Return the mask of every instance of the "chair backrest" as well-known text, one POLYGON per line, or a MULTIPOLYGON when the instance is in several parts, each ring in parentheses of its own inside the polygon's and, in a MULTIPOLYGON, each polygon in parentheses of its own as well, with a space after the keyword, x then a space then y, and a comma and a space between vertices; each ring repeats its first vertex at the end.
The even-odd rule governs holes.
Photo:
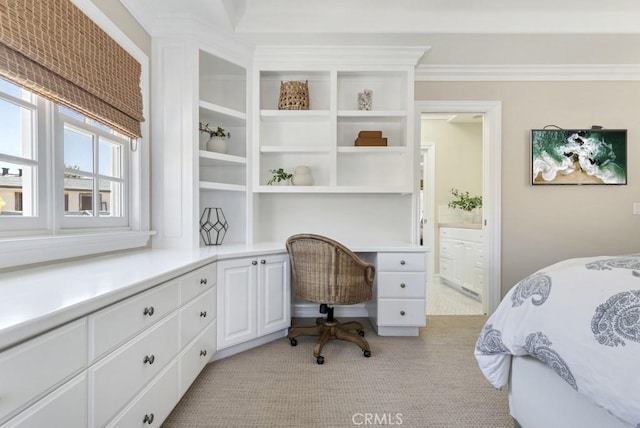
POLYGON ((302 299, 318 303, 335 304, 353 304, 363 302, 371 299, 373 282, 375 275, 375 266, 362 260, 344 245, 328 237, 312 234, 299 234, 288 237, 286 247, 290 257, 292 272, 292 280, 296 296, 302 299))

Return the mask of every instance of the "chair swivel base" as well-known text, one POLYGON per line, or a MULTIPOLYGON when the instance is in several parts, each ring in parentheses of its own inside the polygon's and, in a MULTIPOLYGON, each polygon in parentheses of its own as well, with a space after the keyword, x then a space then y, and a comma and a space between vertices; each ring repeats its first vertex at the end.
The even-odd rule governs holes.
POLYGON ((325 344, 332 339, 338 339, 351 342, 359 346, 362 350, 365 357, 371 357, 371 351, 368 343, 364 338, 364 331, 361 323, 354 321, 341 323, 334 319, 330 321, 323 318, 316 318, 316 326, 306 327, 292 327, 286 337, 290 340, 291 346, 297 346, 296 336, 317 336, 318 339, 314 348, 313 354, 318 364, 324 364, 324 357, 320 354, 325 344), (358 334, 353 333, 352 330, 356 330, 358 334))

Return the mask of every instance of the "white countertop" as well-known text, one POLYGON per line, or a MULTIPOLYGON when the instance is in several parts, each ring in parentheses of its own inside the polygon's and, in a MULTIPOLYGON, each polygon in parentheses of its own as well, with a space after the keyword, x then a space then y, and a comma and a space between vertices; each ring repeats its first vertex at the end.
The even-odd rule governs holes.
MULTIPOLYGON (((195 249, 146 249, 89 258, 0 273, 0 350, 90 313, 149 288, 217 260, 238 257, 248 257, 286 251, 283 243, 251 245, 234 245, 214 246, 195 249)), ((399 243, 382 245, 370 244, 354 245, 351 250, 361 252, 390 251, 428 251, 427 247, 399 243)))

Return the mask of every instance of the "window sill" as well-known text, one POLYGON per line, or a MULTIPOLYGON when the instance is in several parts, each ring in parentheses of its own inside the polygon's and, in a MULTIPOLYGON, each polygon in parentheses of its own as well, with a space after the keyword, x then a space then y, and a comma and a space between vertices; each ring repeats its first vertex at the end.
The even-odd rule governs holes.
POLYGON ((36 236, 0 239, 0 270, 8 269, 31 264, 57 261, 61 262, 72 258, 88 256, 109 252, 125 250, 143 247, 148 245, 150 237, 155 232, 149 231, 123 231, 121 232, 102 232, 79 234, 36 236))

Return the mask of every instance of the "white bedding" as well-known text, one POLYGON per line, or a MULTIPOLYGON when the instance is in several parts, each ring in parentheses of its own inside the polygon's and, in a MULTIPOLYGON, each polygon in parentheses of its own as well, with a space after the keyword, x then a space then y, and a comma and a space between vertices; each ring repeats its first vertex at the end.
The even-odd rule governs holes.
POLYGON ((500 388, 508 383, 511 355, 530 355, 547 364, 574 389, 629 424, 640 427, 640 255, 619 257, 595 257, 566 260, 548 267, 522 280, 509 291, 495 312, 490 316, 476 344, 475 355, 481 370, 494 387, 500 388))

